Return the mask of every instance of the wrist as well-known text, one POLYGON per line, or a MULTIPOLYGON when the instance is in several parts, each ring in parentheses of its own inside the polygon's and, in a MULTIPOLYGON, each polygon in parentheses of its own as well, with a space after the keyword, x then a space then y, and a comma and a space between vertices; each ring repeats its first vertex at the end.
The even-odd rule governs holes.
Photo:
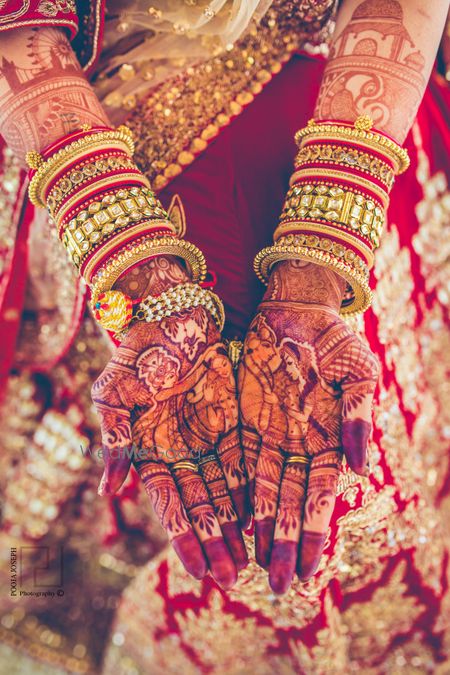
POLYGON ((179 284, 188 282, 190 278, 181 260, 175 256, 169 255, 158 256, 151 260, 128 271, 114 284, 113 289, 121 291, 133 299, 143 298, 152 295, 159 295, 170 288, 179 284))
POLYGON ((268 288, 263 300, 284 300, 301 304, 317 304, 326 306, 338 312, 341 306, 346 290, 346 281, 336 273, 330 269, 317 264, 299 260, 287 260, 278 262, 270 276, 268 288))

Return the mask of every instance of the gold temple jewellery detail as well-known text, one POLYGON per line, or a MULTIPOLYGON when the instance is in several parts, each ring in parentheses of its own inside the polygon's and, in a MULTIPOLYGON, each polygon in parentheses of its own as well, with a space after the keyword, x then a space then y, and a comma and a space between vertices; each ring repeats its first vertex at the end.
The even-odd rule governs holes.
POLYGON ((310 465, 311 463, 311 459, 305 456, 298 456, 292 455, 288 457, 287 457, 285 461, 286 464, 295 464, 310 465))
POLYGON ((241 357, 243 350, 243 341, 236 339, 228 341, 228 343, 225 341, 227 348, 228 356, 231 362, 234 369, 238 368, 241 357))
POLYGON ((372 295, 368 281, 369 273, 374 261, 374 252, 379 246, 385 222, 390 190, 394 176, 406 170, 409 164, 408 152, 379 131, 372 131, 373 121, 367 116, 361 116, 353 123, 311 120, 306 127, 298 131, 295 137, 299 148, 296 160, 296 167, 274 237, 275 244, 260 251, 254 259, 254 269, 259 279, 267 284, 273 265, 282 260, 297 259, 308 261, 330 268, 346 280, 350 291, 345 295, 340 310, 341 314, 352 315, 363 311, 370 306, 372 295))
POLYGON ((145 237, 136 242, 129 243, 116 254, 106 258, 102 266, 98 267, 99 261, 89 260, 83 273, 86 283, 91 286, 92 294, 96 294, 113 288, 114 284, 120 279, 123 274, 138 263, 141 263, 157 255, 173 255, 181 258, 186 262, 193 283, 200 283, 205 279, 207 270, 206 262, 203 254, 193 243, 172 236, 154 237, 145 237))

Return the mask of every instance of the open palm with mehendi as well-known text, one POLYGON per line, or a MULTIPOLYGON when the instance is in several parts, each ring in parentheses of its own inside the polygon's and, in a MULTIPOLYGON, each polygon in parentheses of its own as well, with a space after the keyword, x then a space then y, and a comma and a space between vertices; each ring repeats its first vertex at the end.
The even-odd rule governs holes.
MULTIPOLYGON (((105 470, 100 490, 102 494, 115 493, 126 477, 131 461, 129 454, 120 450, 134 445, 137 457, 134 462, 157 514, 171 541, 187 570, 197 578, 202 578, 209 570, 221 587, 228 588, 236 581, 237 571, 247 565, 247 556, 240 529, 248 520, 245 473, 238 432, 238 408, 232 367, 216 326, 207 310, 199 306, 173 315, 158 323, 135 323, 93 387, 93 400, 100 417, 105 461, 105 470)), ((151 264, 161 267, 162 261, 151 264)))
POLYGON ((371 406, 378 375, 378 362, 372 353, 339 316, 338 312, 345 289, 345 282, 333 272, 313 264, 300 261, 287 261, 279 264, 272 273, 267 292, 247 335, 239 372, 238 387, 240 395, 241 435, 250 486, 250 495, 255 517, 256 562, 269 570, 270 585, 276 593, 287 591, 296 571, 301 580, 306 580, 314 574, 319 564, 335 502, 338 478, 343 452, 351 469, 364 476, 367 472, 366 461, 367 444, 371 428, 371 406))

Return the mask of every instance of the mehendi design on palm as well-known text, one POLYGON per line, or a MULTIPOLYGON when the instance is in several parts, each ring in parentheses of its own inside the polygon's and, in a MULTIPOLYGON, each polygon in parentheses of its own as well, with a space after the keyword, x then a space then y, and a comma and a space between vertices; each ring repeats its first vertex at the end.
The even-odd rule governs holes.
POLYGON ((319 563, 334 506, 339 471, 343 452, 352 469, 361 474, 366 474, 366 447, 371 428, 371 403, 378 376, 378 364, 372 353, 340 318, 337 311, 344 288, 335 274, 311 264, 291 262, 278 266, 273 274, 266 296, 247 334, 239 374, 241 432, 255 517, 256 556, 260 565, 269 568, 269 580, 274 591, 285 592, 295 572, 305 581, 315 572, 319 563))
POLYGON ((238 409, 232 368, 214 323, 205 309, 198 307, 167 318, 159 324, 135 324, 93 387, 93 398, 100 416, 106 463, 101 488, 102 494, 113 493, 123 484, 132 459, 125 454, 118 457, 110 450, 133 445, 141 455, 133 459, 154 507, 173 545, 188 571, 198 578, 204 577, 208 569, 222 587, 230 587, 236 579, 237 571, 248 563, 240 528, 248 519, 245 469, 237 431, 238 409), (176 465, 187 459, 188 464, 176 465))

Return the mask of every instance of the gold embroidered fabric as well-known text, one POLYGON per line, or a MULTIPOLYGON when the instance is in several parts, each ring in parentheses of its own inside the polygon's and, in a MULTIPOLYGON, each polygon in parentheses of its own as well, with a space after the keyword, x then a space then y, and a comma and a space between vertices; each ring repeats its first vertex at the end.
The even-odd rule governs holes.
POLYGON ((188 7, 183 3, 153 2, 154 13, 136 10, 140 2, 121 3, 121 13, 113 13, 113 3, 108 5, 114 18, 106 22, 106 49, 99 65, 95 88, 113 122, 122 121, 129 114, 128 122, 135 133, 137 144, 136 161, 158 190, 195 158, 231 119, 242 111, 282 67, 295 50, 325 51, 334 25, 332 19, 336 5, 336 0, 302 0, 287 2, 276 0, 263 16, 261 11, 271 3, 252 1, 230 0, 220 2, 221 10, 210 17, 204 3, 194 3, 188 7), (243 5, 255 7, 255 13, 243 12, 238 31, 235 25, 233 35, 244 34, 234 42, 226 42, 234 16, 243 5), (193 13, 191 23, 198 27, 180 32, 181 15, 187 26, 187 18, 193 13), (165 11, 168 4, 180 7, 178 14, 165 11), (133 36, 138 44, 122 52, 133 36), (198 25, 199 12, 205 20, 198 25))

